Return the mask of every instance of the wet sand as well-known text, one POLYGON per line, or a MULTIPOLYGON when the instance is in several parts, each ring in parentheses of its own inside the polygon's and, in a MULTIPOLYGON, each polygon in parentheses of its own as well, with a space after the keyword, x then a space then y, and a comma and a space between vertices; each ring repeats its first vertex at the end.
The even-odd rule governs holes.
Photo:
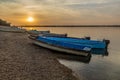
POLYGON ((78 80, 77 78, 72 75, 72 70, 69 69, 63 65, 58 62, 55 56, 52 55, 52 52, 46 49, 36 46, 32 44, 30 39, 28 38, 28 34, 24 32, 25 33, 18 33, 6 32, 0 31, 0 80, 78 80))

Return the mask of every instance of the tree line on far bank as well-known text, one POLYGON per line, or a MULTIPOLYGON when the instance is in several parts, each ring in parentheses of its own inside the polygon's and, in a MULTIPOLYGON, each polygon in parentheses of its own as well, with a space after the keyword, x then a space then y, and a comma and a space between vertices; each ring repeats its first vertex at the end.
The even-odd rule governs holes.
POLYGON ((0 19, 0 25, 5 26, 10 26, 11 23, 8 23, 7 21, 0 19))

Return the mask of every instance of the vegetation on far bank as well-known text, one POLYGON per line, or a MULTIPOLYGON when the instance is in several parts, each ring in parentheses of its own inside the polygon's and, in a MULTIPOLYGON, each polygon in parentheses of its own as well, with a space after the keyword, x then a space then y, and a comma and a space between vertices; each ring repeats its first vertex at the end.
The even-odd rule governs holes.
POLYGON ((0 19, 0 25, 5 26, 10 26, 11 23, 8 22, 4 20, 0 19))
POLYGON ((20 25, 20 27, 120 27, 120 25, 20 25))

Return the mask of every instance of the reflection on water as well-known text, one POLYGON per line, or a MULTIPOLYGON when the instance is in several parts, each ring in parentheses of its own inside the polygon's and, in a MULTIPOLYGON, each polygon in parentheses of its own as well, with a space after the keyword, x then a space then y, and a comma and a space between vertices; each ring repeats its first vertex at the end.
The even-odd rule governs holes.
POLYGON ((61 60, 65 59, 63 60, 75 61, 87 63, 89 63, 91 59, 91 54, 90 54, 87 56, 86 57, 77 55, 70 54, 61 52, 53 51, 52 51, 54 56, 56 56, 59 60, 63 59, 61 60))
POLYGON ((45 27, 47 28, 43 27, 38 27, 33 29, 42 30, 49 30, 54 33, 68 33, 69 36, 78 37, 90 36, 92 39, 96 39, 100 40, 105 39, 109 39, 111 43, 110 44, 108 47, 108 49, 109 55, 107 56, 96 55, 92 55, 92 57, 89 63, 88 64, 79 62, 80 61, 76 61, 61 59, 59 59, 60 62, 71 69, 79 76, 81 80, 120 80, 120 75, 119 77, 120 71, 120 42, 119 43, 120 39, 119 35, 120 33, 120 28, 118 27, 114 27, 116 28, 112 27, 108 28, 109 27, 97 27, 99 28, 93 27, 58 27, 60 28, 54 27, 45 27))

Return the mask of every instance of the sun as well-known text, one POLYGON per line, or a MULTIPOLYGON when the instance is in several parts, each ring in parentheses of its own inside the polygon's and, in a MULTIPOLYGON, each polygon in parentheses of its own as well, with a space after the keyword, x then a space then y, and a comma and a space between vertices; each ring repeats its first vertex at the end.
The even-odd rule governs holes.
POLYGON ((28 17, 27 20, 29 22, 34 22, 34 18, 32 17, 28 17))

